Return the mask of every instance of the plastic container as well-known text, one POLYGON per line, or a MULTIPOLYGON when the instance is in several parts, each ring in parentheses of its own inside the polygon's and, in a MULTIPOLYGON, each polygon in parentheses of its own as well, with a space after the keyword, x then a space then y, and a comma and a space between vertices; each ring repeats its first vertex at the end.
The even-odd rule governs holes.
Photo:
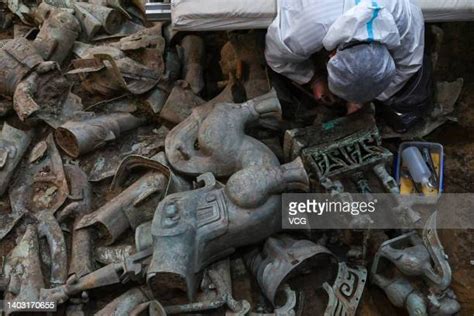
MULTIPOLYGON (((433 154, 438 155, 439 159, 439 169, 436 175, 437 177, 437 190, 439 194, 443 192, 444 188, 444 149, 442 145, 437 143, 421 142, 405 142, 400 145, 397 156, 395 166, 395 178, 399 186, 401 185, 401 173, 403 161, 404 156, 406 156, 401 154, 405 151, 404 150, 410 147, 415 147, 419 149, 419 153, 422 154, 425 147, 433 154)), ((421 180, 426 176, 427 172, 423 166, 415 165, 411 166, 410 175, 416 182, 422 183, 426 180, 421 180)), ((413 159, 415 154, 412 152, 407 155, 413 159)), ((430 175, 431 173, 429 170, 428 172, 430 175)))

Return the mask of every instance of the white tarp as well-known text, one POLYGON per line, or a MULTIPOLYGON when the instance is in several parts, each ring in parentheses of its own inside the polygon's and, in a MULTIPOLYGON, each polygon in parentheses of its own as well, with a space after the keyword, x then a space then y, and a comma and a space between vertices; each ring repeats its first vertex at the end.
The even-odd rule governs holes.
POLYGON ((454 21, 474 21, 474 0, 417 0, 422 9, 426 21, 431 22, 454 21))
POLYGON ((200 31, 211 30, 215 31, 220 30, 251 29, 267 28, 271 23, 276 15, 276 0, 173 0, 171 7, 173 28, 177 30, 193 30, 200 31))
MULTIPOLYGON (((267 28, 271 23, 276 14, 276 0, 172 0, 172 19, 174 30, 195 30, 193 31, 250 29, 267 28)), ((474 0, 416 0, 421 7, 426 21, 429 22, 452 21, 474 21, 474 0)))

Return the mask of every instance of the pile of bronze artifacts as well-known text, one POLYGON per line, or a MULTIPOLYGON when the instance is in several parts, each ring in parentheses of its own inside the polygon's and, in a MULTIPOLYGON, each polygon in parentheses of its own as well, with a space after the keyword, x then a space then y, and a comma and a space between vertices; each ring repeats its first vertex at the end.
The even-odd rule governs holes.
POLYGON ((382 232, 366 233, 346 231, 283 232, 281 222, 281 193, 327 190, 344 198, 345 176, 363 191, 364 177, 373 177, 381 185, 371 189, 396 193, 396 186, 387 169, 392 158, 391 152, 381 146, 381 137, 370 112, 364 112, 350 120, 334 121, 333 132, 326 134, 318 122, 330 113, 305 110, 307 114, 285 112, 285 102, 302 109, 305 103, 287 92, 266 68, 262 50, 263 36, 258 32, 179 34, 159 23, 146 24, 139 1, 92 0, 85 2, 44 0, 40 3, 11 0, 0 5, 0 126, 0 254, 2 258, 0 281, 6 314, 15 313, 13 302, 56 302, 58 315, 160 315, 209 313, 219 315, 354 315, 370 282, 383 290, 392 304, 412 315, 452 315, 461 308, 451 287, 451 270, 432 221, 422 232, 412 231, 389 236, 382 232), (333 163, 326 158, 352 147, 365 149, 359 158, 333 163), (386 261, 399 273, 390 278, 380 270, 391 270, 386 261), (370 238, 380 241, 375 248, 367 246, 370 238))

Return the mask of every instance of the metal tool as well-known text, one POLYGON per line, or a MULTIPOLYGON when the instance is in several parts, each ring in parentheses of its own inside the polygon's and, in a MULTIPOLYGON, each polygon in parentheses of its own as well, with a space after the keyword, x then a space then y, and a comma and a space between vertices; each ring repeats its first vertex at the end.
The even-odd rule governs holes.
POLYGON ((160 21, 171 21, 171 5, 170 3, 158 2, 147 2, 145 5, 146 15, 146 19, 151 22, 160 21))

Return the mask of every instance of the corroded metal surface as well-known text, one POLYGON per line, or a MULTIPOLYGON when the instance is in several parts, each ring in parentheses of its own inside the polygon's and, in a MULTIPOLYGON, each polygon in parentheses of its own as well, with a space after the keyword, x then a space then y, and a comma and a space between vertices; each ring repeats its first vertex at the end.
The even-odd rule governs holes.
POLYGON ((95 34, 95 26, 97 25, 101 26, 97 30, 101 27, 105 30, 106 33, 111 34, 117 33, 120 29, 124 19, 120 12, 111 8, 104 6, 90 3, 82 2, 78 2, 73 5, 84 29, 89 30, 88 35, 91 39, 95 34))
POLYGON ((326 275, 325 279, 331 279, 331 266, 337 262, 336 258, 329 250, 324 247, 307 240, 297 240, 287 236, 283 235, 269 238, 265 243, 262 252, 255 250, 246 256, 246 260, 247 264, 257 279, 260 287, 267 298, 275 307, 278 306, 276 300, 277 292, 283 291, 285 283, 291 275, 293 277, 306 269, 318 269, 320 273, 326 275))
POLYGON ((143 287, 137 287, 129 290, 112 301, 94 315, 98 316, 119 315, 129 315, 140 305, 147 302, 152 298, 151 295, 147 289, 143 287))
POLYGON ((166 316, 167 314, 165 310, 161 304, 157 301, 155 300, 151 300, 153 301, 146 302, 141 304, 137 306, 130 312, 130 316, 138 316, 142 315, 157 316, 166 316))
POLYGON ((85 156, 81 159, 82 165, 89 177, 89 181, 96 184, 101 181, 114 177, 118 168, 123 160, 130 155, 138 155, 146 157, 154 156, 159 153, 164 156, 163 150, 165 138, 169 130, 163 126, 155 130, 152 126, 143 126, 125 133, 120 138, 97 151, 92 152, 85 156), (121 152, 117 155, 116 146, 121 147, 121 152))
POLYGON ((373 282, 384 290, 388 298, 395 306, 406 308, 412 316, 418 313, 429 315, 454 315, 461 309, 456 296, 450 287, 452 274, 451 269, 442 245, 439 240, 436 227, 436 211, 430 217, 423 231, 423 239, 414 231, 407 233, 383 243, 375 257, 371 271, 373 282), (386 277, 387 272, 381 271, 381 260, 388 260, 403 274, 397 278, 386 277), (425 281, 427 289, 417 289, 413 281, 413 277, 418 277, 425 281))
POLYGON ((19 163, 31 141, 32 136, 30 132, 17 129, 4 122, 0 138, 0 196, 4 194, 8 187, 12 176, 15 169, 19 163))
MULTIPOLYGON (((1 240, 9 234, 11 230, 15 227, 16 223, 23 217, 24 213, 22 212, 18 213, 16 212, 12 212, 8 213, 2 212, 0 215, 0 240, 1 240)), ((6 205, 0 205, 3 209, 6 205)))
POLYGON ((82 59, 72 61, 75 69, 67 73, 70 75, 78 75, 82 82, 82 86, 88 91, 92 93, 97 93, 106 96, 111 96, 121 92, 129 92, 133 94, 142 94, 148 92, 157 84, 160 79, 160 73, 155 70, 128 57, 119 49, 107 46, 97 46, 85 50, 82 54, 82 59))
POLYGON ((206 299, 203 301, 180 305, 165 306, 166 313, 168 314, 196 313, 202 311, 208 311, 226 306, 229 311, 225 315, 246 315, 250 309, 250 305, 246 300, 239 301, 235 300, 232 295, 232 289, 230 269, 230 259, 225 259, 210 266, 205 272, 204 279, 202 283, 205 287, 213 289, 212 293, 206 293, 206 299))
POLYGON ((181 56, 183 67, 182 79, 189 83, 192 91, 197 94, 201 92, 204 87, 204 73, 205 51, 205 47, 204 42, 202 38, 196 35, 189 35, 184 37, 181 43, 182 52, 181 56))
POLYGON ((147 275, 147 280, 154 293, 159 297, 166 294, 165 288, 179 289, 188 293, 189 299, 194 296, 196 284, 196 274, 209 263, 230 254, 238 247, 258 242, 281 229, 280 219, 277 214, 281 206, 280 192, 296 184, 300 187, 309 185, 307 176, 300 159, 286 165, 262 167, 258 170, 254 169, 255 178, 248 178, 238 173, 231 177, 227 186, 223 188, 210 173, 204 175, 198 178, 204 186, 192 191, 169 195, 159 204, 155 213, 151 230, 154 249, 171 249, 166 253, 155 252, 147 275), (233 200, 227 192, 235 192, 232 187, 243 187, 245 182, 248 200, 233 200), (252 196, 256 191, 264 194, 252 196), (270 181, 259 181, 264 178, 270 181))
POLYGON ((10 189, 10 197, 13 209, 22 209, 34 213, 46 210, 53 214, 61 207, 67 198, 69 191, 61 157, 54 143, 52 135, 50 135, 45 139, 48 146, 47 151, 47 155, 41 160, 27 166, 19 176, 13 183, 10 189))
POLYGON ((66 165, 65 168, 66 175, 69 183, 70 191, 69 197, 70 203, 61 210, 57 217, 59 221, 70 217, 74 218, 73 227, 71 247, 71 256, 69 265, 68 276, 75 275, 81 277, 94 271, 94 263, 92 257, 92 250, 93 246, 92 233, 90 230, 75 230, 76 227, 83 216, 91 212, 92 192, 86 174, 82 171, 80 167, 72 165, 66 165))
POLYGON ((273 313, 258 313, 254 312, 250 313, 250 316, 293 316, 297 315, 296 311, 297 307, 298 306, 296 306, 298 302, 297 295, 286 283, 285 285, 283 285, 282 291, 284 292, 286 301, 283 305, 275 309, 273 313))
POLYGON ((111 285, 116 285, 121 283, 125 283, 131 280, 138 281, 144 277, 145 267, 148 262, 153 250, 149 249, 135 254, 123 260, 123 262, 111 264, 105 266, 80 278, 75 275, 71 276, 64 285, 47 289, 45 288, 41 289, 40 296, 41 300, 45 301, 56 302, 59 304, 66 302, 69 298, 85 291, 111 285))
POLYGON ((55 10, 48 13, 48 17, 33 42, 21 37, 7 41, 0 50, 0 83, 0 95, 11 98, 13 97, 13 106, 21 120, 25 120, 43 107, 56 106, 64 100, 57 94, 62 95, 70 87, 65 82, 57 68, 55 62, 61 63, 69 54, 80 31, 79 24, 73 15, 65 11, 55 10))
MULTIPOLYGON (((121 262, 124 258, 130 256, 136 252, 134 247, 131 245, 124 244, 126 245, 106 246, 101 246, 94 249, 94 260, 101 264, 107 265, 108 264, 121 262)), ((139 249, 139 251, 143 249, 139 249)))
POLYGON ((30 212, 38 221, 38 232, 40 236, 46 237, 51 255, 51 267, 50 282, 53 284, 60 284, 64 283, 67 277, 67 256, 66 245, 63 232, 54 216, 56 212, 65 202, 69 193, 69 189, 60 155, 54 143, 52 135, 50 135, 45 139, 48 146, 47 155, 42 160, 32 164, 21 173, 19 178, 16 179, 11 188, 9 194, 13 210, 19 212, 30 212))
POLYGON ((60 10, 54 10, 47 14, 48 18, 44 22, 40 30, 33 43, 33 44, 44 60, 54 61, 60 64, 67 58, 71 51, 75 41, 78 37, 81 29, 79 23, 74 15, 66 11, 60 10))
POLYGON ((375 165, 391 160, 392 154, 386 149, 381 146, 381 138, 375 123, 373 114, 362 112, 350 117, 346 117, 325 123, 321 126, 314 126, 302 129, 288 130, 285 135, 284 147, 285 159, 294 159, 294 157, 301 155, 308 166, 318 179, 343 175, 348 175, 355 172, 369 169, 375 165))
POLYGON ((427 308, 423 295, 417 291, 415 289, 411 283, 405 278, 402 275, 395 279, 388 279, 380 275, 375 275, 372 282, 383 289, 389 300, 394 306, 401 308, 406 308, 410 316, 411 315, 428 315, 427 308))
POLYGON ((174 192, 182 190, 180 182, 171 173, 170 169, 158 161, 136 156, 128 156, 122 163, 118 170, 111 187, 115 188, 119 186, 126 175, 125 171, 129 172, 133 168, 139 166, 146 166, 152 170, 136 181, 118 195, 96 211, 83 217, 77 224, 76 229, 83 229, 95 225, 100 227, 100 232, 106 240, 106 244, 111 244, 125 231, 129 228, 136 229, 139 225, 152 219, 154 213, 150 211, 150 206, 157 202, 169 192, 174 192))
MULTIPOLYGON (((137 32, 129 36, 121 38, 117 43, 111 44, 115 46, 124 51, 131 50, 135 50, 148 47, 156 47, 161 56, 163 55, 165 46, 166 45, 165 40, 162 35, 162 23, 158 23, 153 26, 137 32)), ((115 1, 116 3, 121 1, 115 1)))
POLYGON ((19 17, 23 23, 27 24, 31 24, 31 17, 34 8, 32 8, 30 3, 24 2, 20 0, 12 0, 5 3, 8 5, 9 10, 19 17))
MULTIPOLYGON (((9 281, 8 285, 5 291, 5 301, 10 302, 14 302, 39 301, 40 289, 44 287, 43 275, 41 269, 41 264, 39 256, 39 248, 37 232, 35 226, 28 226, 24 235, 19 243, 8 256, 3 271, 4 275, 8 277, 9 281)), ((7 304, 4 306, 8 308, 7 304)), ((6 312, 9 313, 8 309, 6 312)))
POLYGON ((320 179, 325 178, 329 178, 343 174, 346 175, 354 172, 368 169, 373 166, 391 160, 392 155, 388 150, 381 146, 381 139, 379 133, 372 116, 368 115, 358 118, 354 118, 350 120, 346 118, 341 118, 341 128, 335 128, 336 122, 330 122, 323 126, 322 132, 318 132, 312 135, 313 139, 317 139, 318 143, 302 150, 302 157, 311 169, 320 179), (353 122, 359 121, 362 126, 358 126, 353 122), (351 131, 350 135, 347 130, 351 131), (351 126, 355 130, 351 130, 351 126))
POLYGON ((282 113, 275 91, 265 95, 241 104, 222 103, 212 104, 206 104, 195 109, 190 117, 175 127, 167 136, 165 146, 166 155, 172 167, 178 171, 190 175, 197 175, 207 172, 211 172, 218 177, 229 176, 237 171, 250 166, 279 165, 277 158, 269 148, 259 141, 243 133, 246 124, 256 122, 264 116, 282 113), (226 137, 222 137, 222 131, 226 131, 226 137))
POLYGON ((38 54, 33 44, 24 38, 18 38, 7 41, 0 49, 0 66, 2 70, 0 74, 0 95, 12 97, 18 84, 37 66, 44 61, 40 54, 38 54))
POLYGON ((349 268, 344 262, 340 262, 337 277, 333 285, 329 285, 327 282, 323 284, 323 288, 327 293, 329 298, 328 305, 325 312, 325 316, 346 315, 356 315, 356 311, 360 301, 367 282, 367 270, 363 267, 349 268))
POLYGON ((69 121, 57 129, 55 135, 56 141, 61 148, 72 157, 77 157, 83 154, 94 150, 103 145, 108 141, 116 140, 122 133, 142 125, 144 121, 128 113, 115 113, 112 114, 100 116, 84 121, 69 121))
POLYGON ((160 116, 161 118, 174 124, 178 124, 187 118, 191 114, 193 109, 197 106, 201 105, 205 103, 205 101, 195 94, 191 89, 188 83, 184 81, 181 81, 176 84, 169 95, 163 107, 160 112, 160 116))

